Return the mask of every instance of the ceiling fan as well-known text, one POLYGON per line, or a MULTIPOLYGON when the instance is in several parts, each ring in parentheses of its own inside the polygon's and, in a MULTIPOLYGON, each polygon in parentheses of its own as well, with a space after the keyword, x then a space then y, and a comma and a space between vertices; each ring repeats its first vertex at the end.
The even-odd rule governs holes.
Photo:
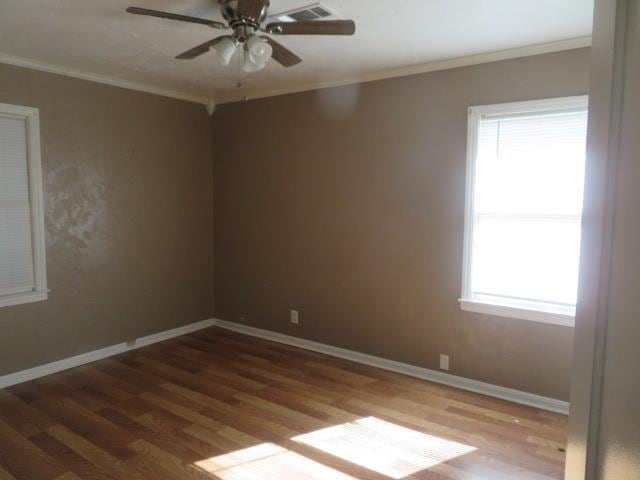
POLYGON ((324 20, 269 23, 263 26, 270 4, 269 0, 219 0, 223 16, 227 23, 201 18, 137 7, 128 7, 127 12, 140 15, 144 15, 204 25, 219 30, 233 29, 233 34, 216 37, 177 56, 176 59, 193 59, 213 49, 217 51, 223 64, 228 65, 238 47, 242 46, 244 53, 243 71, 254 72, 262 70, 271 57, 284 67, 290 67, 303 62, 297 55, 270 37, 258 34, 260 32, 272 35, 355 35, 355 22, 351 20, 324 20))

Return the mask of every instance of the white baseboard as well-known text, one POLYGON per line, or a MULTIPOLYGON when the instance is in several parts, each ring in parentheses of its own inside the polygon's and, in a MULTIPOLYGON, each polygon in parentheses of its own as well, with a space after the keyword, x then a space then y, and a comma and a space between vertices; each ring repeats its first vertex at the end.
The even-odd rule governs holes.
POLYGON ((561 414, 567 415, 569 411, 569 403, 559 400, 478 381, 378 357, 328 345, 304 339, 218 319, 214 319, 216 326, 239 333, 309 350, 402 374, 436 383, 442 384, 477 393, 561 414))
POLYGON ((136 339, 133 345, 122 343, 29 369, 13 373, 0 377, 0 388, 5 388, 122 353, 213 326, 264 339, 321 353, 429 381, 446 385, 514 402, 565 415, 569 413, 569 403, 563 401, 490 384, 374 356, 270 331, 218 319, 209 319, 136 339))
POLYGON ((193 332, 213 326, 216 322, 212 319, 209 319, 136 339, 133 345, 130 345, 125 342, 47 364, 41 365, 30 369, 17 372, 2 376, 0 376, 0 389, 35 379, 119 354, 127 351, 136 349, 193 332))

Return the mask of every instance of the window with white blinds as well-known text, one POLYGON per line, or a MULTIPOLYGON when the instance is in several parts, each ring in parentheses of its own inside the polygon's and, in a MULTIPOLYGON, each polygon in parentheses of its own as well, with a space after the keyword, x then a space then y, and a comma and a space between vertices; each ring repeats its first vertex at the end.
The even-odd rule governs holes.
POLYGON ((40 163, 38 109, 0 104, 0 307, 42 300, 47 298, 44 250, 40 163))
POLYGON ((573 325, 577 295, 587 124, 587 97, 569 98, 470 108, 466 225, 463 280, 462 308, 478 312, 565 325, 573 325))

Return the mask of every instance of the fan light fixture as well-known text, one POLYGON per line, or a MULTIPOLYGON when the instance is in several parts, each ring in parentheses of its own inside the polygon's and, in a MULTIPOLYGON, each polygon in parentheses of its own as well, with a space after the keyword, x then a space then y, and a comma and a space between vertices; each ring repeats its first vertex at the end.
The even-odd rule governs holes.
MULTIPOLYGON (((268 16, 270 0, 217 0, 221 7, 225 22, 138 7, 127 7, 127 12, 138 15, 142 15, 202 25, 219 30, 232 30, 231 35, 219 36, 182 53, 175 58, 182 60, 192 60, 213 49, 217 52, 223 65, 228 66, 238 46, 243 45, 244 54, 243 67, 244 72, 257 72, 263 70, 270 59, 285 67, 292 67, 301 63, 302 59, 293 52, 275 40, 270 36, 305 35, 354 35, 356 28, 354 20, 306 20, 298 18, 293 21, 264 23, 268 16)), ((316 17, 324 17, 319 12, 331 14, 315 5, 311 10, 316 17)))
POLYGON ((218 53, 220 61, 224 66, 228 66, 235 52, 237 47, 237 43, 233 39, 229 37, 223 37, 217 44, 213 45, 213 49, 218 53))
POLYGON ((245 44, 244 51, 244 57, 243 70, 246 72, 255 72, 263 70, 265 68, 266 64, 273 54, 273 50, 270 44, 256 35, 252 35, 245 44))

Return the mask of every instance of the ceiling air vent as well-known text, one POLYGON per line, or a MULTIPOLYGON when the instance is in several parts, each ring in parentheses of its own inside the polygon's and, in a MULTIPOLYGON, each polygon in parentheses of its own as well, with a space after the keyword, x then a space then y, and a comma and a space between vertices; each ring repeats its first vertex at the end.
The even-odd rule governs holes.
POLYGON ((310 21, 335 19, 339 17, 335 12, 319 2, 307 6, 275 14, 270 16, 271 20, 295 22, 293 21, 310 21))

